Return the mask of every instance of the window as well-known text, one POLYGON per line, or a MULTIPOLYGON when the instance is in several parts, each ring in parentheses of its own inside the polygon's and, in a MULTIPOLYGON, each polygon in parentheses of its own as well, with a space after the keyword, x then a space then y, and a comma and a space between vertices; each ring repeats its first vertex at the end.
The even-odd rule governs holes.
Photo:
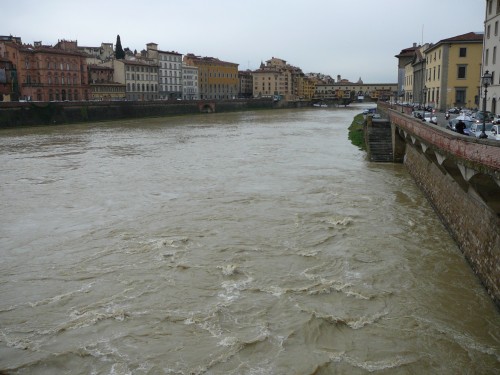
POLYGON ((487 39, 491 38, 490 37, 490 35, 491 25, 488 25, 487 28, 487 39))
MULTIPOLYGON (((497 36, 498 34, 498 21, 495 22, 494 31, 494 35, 497 36)), ((499 5, 500 3, 500 2, 498 3, 499 5)))
POLYGON ((467 53, 466 54, 467 50, 465 47, 461 47, 459 50, 459 57, 466 57, 467 53))
POLYGON ((457 78, 460 79, 465 79, 466 77, 466 66, 464 65, 459 65, 458 67, 458 71, 457 78))
POLYGON ((496 64, 496 54, 497 48, 495 45, 493 49, 492 64, 496 64))

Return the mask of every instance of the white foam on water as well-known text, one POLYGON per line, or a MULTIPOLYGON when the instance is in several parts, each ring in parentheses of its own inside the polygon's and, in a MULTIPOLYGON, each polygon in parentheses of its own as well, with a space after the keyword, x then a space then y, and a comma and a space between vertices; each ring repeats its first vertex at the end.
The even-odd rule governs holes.
POLYGON ((226 276, 230 276, 235 274, 238 273, 238 266, 234 264, 228 264, 221 266, 216 266, 218 267, 216 268, 221 270, 223 275, 226 276))

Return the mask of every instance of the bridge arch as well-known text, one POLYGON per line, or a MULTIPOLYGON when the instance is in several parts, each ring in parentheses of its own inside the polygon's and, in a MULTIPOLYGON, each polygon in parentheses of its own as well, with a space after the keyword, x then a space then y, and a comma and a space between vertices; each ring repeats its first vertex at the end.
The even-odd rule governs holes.
POLYGON ((199 111, 202 113, 214 113, 215 111, 215 102, 199 102, 198 105, 199 111))

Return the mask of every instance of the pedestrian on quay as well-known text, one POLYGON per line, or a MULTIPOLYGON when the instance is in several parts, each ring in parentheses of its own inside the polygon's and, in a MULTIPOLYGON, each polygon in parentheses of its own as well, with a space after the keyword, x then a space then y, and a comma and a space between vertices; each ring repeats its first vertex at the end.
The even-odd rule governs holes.
POLYGON ((459 134, 464 134, 465 124, 462 120, 459 120, 455 127, 456 132, 461 133, 459 134))

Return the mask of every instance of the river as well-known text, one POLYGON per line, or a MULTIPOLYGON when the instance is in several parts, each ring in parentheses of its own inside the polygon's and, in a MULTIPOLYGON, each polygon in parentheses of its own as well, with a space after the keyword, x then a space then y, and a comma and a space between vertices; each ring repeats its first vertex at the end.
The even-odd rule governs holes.
POLYGON ((500 369, 500 314, 421 191, 416 186, 403 165, 370 163, 348 139, 348 127, 362 106, 344 108, 316 108, 216 114, 74 125, 0 130, 0 258, 0 374, 330 374, 498 374, 500 369))

